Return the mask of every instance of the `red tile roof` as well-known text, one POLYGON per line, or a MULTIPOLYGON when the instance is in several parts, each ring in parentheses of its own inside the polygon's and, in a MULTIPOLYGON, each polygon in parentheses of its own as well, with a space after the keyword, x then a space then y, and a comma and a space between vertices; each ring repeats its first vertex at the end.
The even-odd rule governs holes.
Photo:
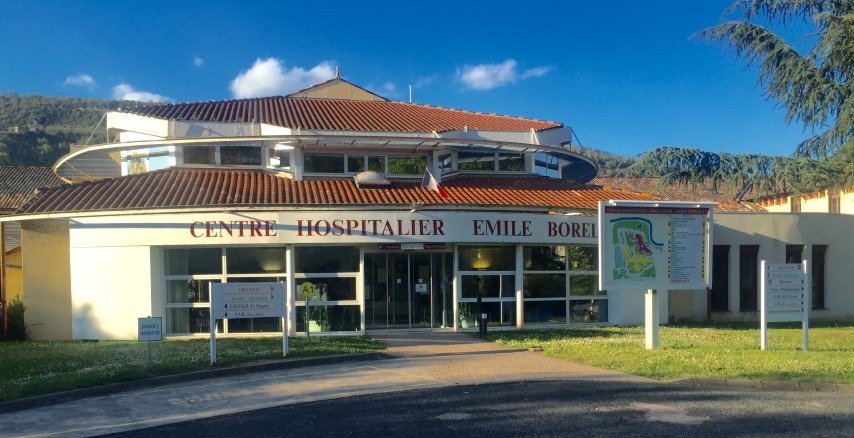
POLYGON ((0 166, 0 210, 14 210, 21 206, 24 202, 33 192, 37 188, 49 186, 57 186, 63 184, 50 167, 20 166, 0 166))
POLYGON ((443 199, 436 192, 420 186, 420 181, 392 181, 390 188, 358 190, 352 178, 296 181, 259 170, 245 170, 206 168, 173 168, 139 175, 83 183, 42 190, 15 213, 26 214, 192 207, 323 206, 409 205, 422 202, 428 205, 495 207, 544 209, 551 208, 580 209, 596 209, 598 201, 612 199, 647 200, 655 199, 637 193, 615 192, 540 176, 459 176, 443 182, 450 199, 443 199))
POLYGON ((562 123, 442 108, 425 105, 391 101, 359 101, 275 96, 271 97, 234 100, 156 105, 121 109, 122 112, 170 120, 218 122, 256 122, 296 129, 337 130, 386 132, 441 132, 464 129, 506 131, 539 131, 562 127, 562 123))
POLYGON ((736 197, 741 188, 731 185, 724 185, 715 191, 708 187, 700 185, 694 188, 686 184, 678 184, 661 187, 658 178, 650 177, 596 177, 589 183, 600 187, 621 190, 627 190, 635 192, 652 194, 666 201, 713 202, 720 204, 715 207, 715 211, 732 212, 760 212, 765 211, 759 204, 745 201, 735 201, 736 197))

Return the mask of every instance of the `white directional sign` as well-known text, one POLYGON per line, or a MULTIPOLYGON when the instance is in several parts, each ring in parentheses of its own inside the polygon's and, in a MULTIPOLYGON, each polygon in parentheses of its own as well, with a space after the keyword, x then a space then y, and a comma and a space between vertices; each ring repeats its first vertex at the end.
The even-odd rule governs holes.
POLYGON ((774 322, 801 321, 803 330, 803 350, 808 351, 808 335, 810 300, 810 293, 811 289, 809 264, 806 260, 799 264, 772 264, 762 260, 760 267, 761 280, 760 309, 761 349, 766 350, 768 345, 767 328, 767 322, 774 322))
POLYGON ((803 321, 804 317, 806 296, 806 278, 802 264, 784 264, 766 263, 765 267, 763 287, 764 309, 767 322, 803 321))
POLYGON ((282 317, 284 312, 284 284, 277 282, 265 282, 263 283, 216 283, 212 285, 212 291, 213 297, 212 306, 215 319, 225 319, 271 317, 282 317))

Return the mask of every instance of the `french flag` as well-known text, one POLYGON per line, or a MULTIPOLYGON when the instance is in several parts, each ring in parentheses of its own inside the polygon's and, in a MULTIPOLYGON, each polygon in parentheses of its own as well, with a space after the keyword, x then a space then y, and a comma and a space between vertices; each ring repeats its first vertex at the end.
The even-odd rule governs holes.
POLYGON ((435 191, 444 199, 448 199, 449 196, 443 187, 437 182, 435 178, 429 170, 429 168, 425 168, 425 173, 422 182, 422 187, 428 188, 435 191))

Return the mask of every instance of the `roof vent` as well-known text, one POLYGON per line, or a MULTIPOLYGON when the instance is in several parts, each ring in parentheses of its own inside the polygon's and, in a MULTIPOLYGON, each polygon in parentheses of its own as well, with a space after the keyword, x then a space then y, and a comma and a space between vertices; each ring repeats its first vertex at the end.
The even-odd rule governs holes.
POLYGON ((354 176, 355 183, 358 188, 378 188, 391 186, 389 180, 384 176, 374 171, 365 171, 359 173, 354 176))

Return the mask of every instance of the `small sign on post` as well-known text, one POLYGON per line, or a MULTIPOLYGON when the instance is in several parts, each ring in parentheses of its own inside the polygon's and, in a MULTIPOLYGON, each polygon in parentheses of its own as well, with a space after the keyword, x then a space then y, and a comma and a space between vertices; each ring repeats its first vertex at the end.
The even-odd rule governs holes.
POLYGON ((162 317, 140 317, 138 320, 138 341, 148 341, 148 370, 152 370, 152 341, 161 341, 163 338, 162 321, 162 317))

